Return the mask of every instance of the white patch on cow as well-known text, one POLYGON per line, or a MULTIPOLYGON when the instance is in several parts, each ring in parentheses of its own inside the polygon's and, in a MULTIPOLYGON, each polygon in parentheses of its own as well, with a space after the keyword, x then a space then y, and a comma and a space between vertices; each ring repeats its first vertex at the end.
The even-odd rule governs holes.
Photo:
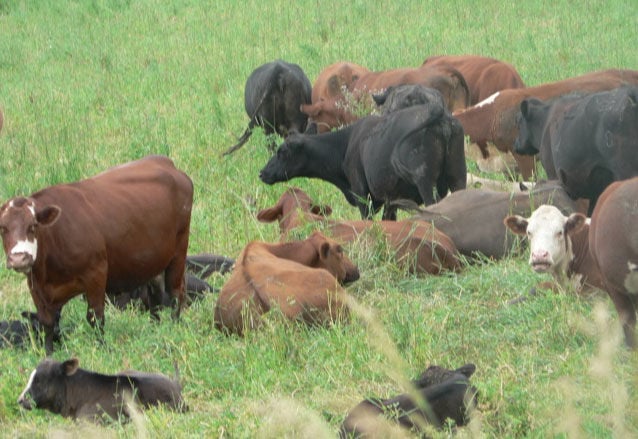
POLYGON ((638 264, 628 261, 627 264, 629 270, 629 274, 625 277, 624 284, 625 287, 629 293, 638 294, 638 264))
POLYGON ((32 372, 25 388, 20 395, 18 399, 18 403, 25 400, 26 396, 30 389, 37 371, 34 369, 32 372))
POLYGON ((473 107, 478 108, 479 108, 483 106, 492 104, 496 99, 500 93, 501 92, 496 92, 487 98, 482 101, 478 103, 473 107))
POLYGON ((564 231, 565 225, 567 218, 554 206, 543 205, 534 211, 528 220, 527 231, 527 235, 530 242, 530 254, 529 263, 536 272, 544 272, 551 271, 556 274, 562 274, 566 273, 569 264, 574 256, 572 250, 571 239, 565 236, 564 231))
POLYGON ((28 254, 35 260, 37 253, 37 249, 38 247, 36 238, 32 241, 26 240, 21 240, 17 242, 15 246, 11 249, 10 254, 20 254, 24 253, 28 254))

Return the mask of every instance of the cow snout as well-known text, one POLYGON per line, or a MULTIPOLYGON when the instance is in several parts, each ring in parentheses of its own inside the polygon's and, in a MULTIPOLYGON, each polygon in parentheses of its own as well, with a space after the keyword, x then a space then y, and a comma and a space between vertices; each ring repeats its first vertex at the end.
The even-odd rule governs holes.
POLYGON ((24 252, 25 253, 11 253, 7 258, 7 268, 12 269, 19 272, 29 272, 33 264, 33 257, 31 254, 24 252))
POLYGON ((547 250, 536 250, 531 253, 530 259, 529 263, 536 272, 544 272, 548 270, 553 264, 550 254, 547 250))
POLYGON ((22 393, 18 399, 18 404, 23 408, 27 410, 31 410, 32 406, 27 394, 22 393))
POLYGON ((360 274, 358 269, 359 268, 353 265, 354 266, 350 268, 346 271, 346 275, 343 281, 343 284, 347 284, 355 281, 359 279, 360 278, 360 274))

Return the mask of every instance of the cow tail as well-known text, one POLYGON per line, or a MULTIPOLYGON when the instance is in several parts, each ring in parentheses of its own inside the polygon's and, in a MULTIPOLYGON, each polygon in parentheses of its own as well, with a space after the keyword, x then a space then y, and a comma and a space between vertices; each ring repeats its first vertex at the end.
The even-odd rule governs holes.
POLYGON ((237 143, 225 151, 221 156, 225 156, 231 154, 242 147, 249 139, 251 137, 253 128, 258 124, 257 115, 263 104, 268 94, 267 88, 262 95, 258 105, 252 115, 250 115, 250 119, 249 124, 247 128, 239 139, 237 143))

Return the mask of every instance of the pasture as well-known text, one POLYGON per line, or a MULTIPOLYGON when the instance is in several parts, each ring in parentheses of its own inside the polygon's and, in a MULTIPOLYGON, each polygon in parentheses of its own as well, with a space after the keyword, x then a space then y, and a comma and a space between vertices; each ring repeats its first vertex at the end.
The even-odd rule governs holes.
MULTIPOLYGON (((241 150, 224 159, 219 155, 236 141, 249 121, 242 104, 245 80, 257 65, 279 58, 301 65, 312 82, 323 67, 343 59, 377 70, 419 65, 432 54, 481 54, 513 63, 528 86, 607 68, 638 68, 638 54, 633 43, 638 25, 638 4, 633 0, 572 2, 432 1, 258 1, 122 0, 64 1, 0 0, 0 107, 5 117, 0 137, 0 197, 26 195, 48 185, 77 180, 148 154, 166 154, 193 179, 195 186, 189 253, 212 252, 235 258, 249 240, 278 240, 278 226, 256 221, 257 210, 275 203, 288 184, 264 185, 257 176, 270 155, 259 128, 241 150)), ((586 300, 571 293, 542 293, 514 307, 505 304, 548 277, 532 273, 525 252, 502 261, 468 265, 461 273, 418 278, 394 266, 384 245, 353 244, 347 251, 360 268, 361 279, 347 288, 359 305, 350 322, 327 328, 305 328, 271 316, 263 329, 242 339, 224 336, 213 328, 214 293, 184 311, 180 322, 173 322, 167 310, 157 324, 145 312, 107 307, 104 345, 85 321, 86 303, 77 297, 64 308, 61 322, 64 340, 52 356, 60 361, 76 355, 82 367, 109 374, 127 368, 171 374, 177 361, 189 411, 184 414, 152 409, 128 424, 80 425, 47 412, 21 410, 15 402, 32 370, 45 354, 36 344, 24 350, 0 349, 0 435, 6 437, 216 437, 225 438, 334 437, 349 408, 368 396, 388 397, 403 392, 406 380, 418 376, 430 363, 455 368, 472 361, 478 367, 471 381, 480 390, 478 410, 469 426, 455 433, 462 437, 638 437, 638 355, 623 348, 617 316, 608 298, 586 300)), ((18 319, 21 310, 34 309, 24 275, 7 271, 2 260, 0 271, 0 319, 18 319)), ((360 215, 331 184, 299 178, 292 182, 318 201, 332 205, 334 218, 357 219, 360 215)), ((214 276, 210 282, 221 288, 226 276, 214 276)))

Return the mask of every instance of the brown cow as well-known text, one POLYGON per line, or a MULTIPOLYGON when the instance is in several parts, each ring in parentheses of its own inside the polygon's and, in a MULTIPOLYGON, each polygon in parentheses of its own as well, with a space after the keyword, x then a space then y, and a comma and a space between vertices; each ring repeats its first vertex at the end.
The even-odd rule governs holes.
POLYGON ((450 66, 441 66, 434 68, 427 67, 405 68, 374 72, 368 72, 353 82, 351 87, 352 95, 347 98, 343 95, 339 95, 308 105, 301 106, 303 112, 309 115, 310 121, 316 123, 318 132, 325 132, 337 127, 350 124, 368 113, 374 106, 371 95, 381 91, 391 86, 405 84, 419 84, 438 90, 441 94, 447 108, 451 111, 467 107, 470 101, 470 92, 464 77, 455 69, 450 66))
POLYGON ((360 276, 357 267, 348 259, 340 245, 319 232, 315 232, 306 240, 275 244, 253 241, 246 246, 238 258, 231 276, 223 287, 215 307, 214 318, 216 328, 223 332, 241 335, 248 329, 253 329, 259 326, 260 316, 266 313, 275 305, 288 318, 314 324, 335 321, 345 313, 345 292, 340 284, 356 280, 360 276))
POLYGON ((257 216, 258 220, 262 222, 279 222, 282 239, 286 238, 291 230, 308 222, 322 222, 326 227, 326 231, 336 240, 344 243, 354 241, 367 232, 373 231, 376 227, 384 234, 390 246, 395 252, 395 257, 399 264, 406 265, 411 273, 421 273, 438 274, 443 270, 459 271, 461 267, 457 249, 453 241, 446 235, 435 228, 429 223, 417 221, 373 221, 365 220, 343 221, 331 220, 324 218, 332 212, 331 206, 317 206, 304 191, 297 188, 289 188, 282 195, 275 206, 260 211, 257 216))
POLYGON ((316 103, 323 99, 342 97, 344 89, 352 91, 352 84, 356 81, 363 75, 370 72, 367 68, 350 62, 337 62, 327 67, 320 72, 315 81, 312 88, 312 103, 316 103))
POLYGON ((177 301, 173 317, 178 317, 184 301, 184 281, 185 261, 188 244, 193 188, 190 178, 175 167, 171 160, 162 156, 150 156, 114 168, 82 181, 48 187, 26 197, 14 197, 0 207, 0 227, 8 268, 25 273, 38 316, 45 330, 45 346, 48 353, 52 351, 54 330, 61 309, 72 297, 84 293, 88 303, 87 318, 91 324, 99 323, 99 327, 104 328, 105 291, 126 291, 136 288, 164 271, 165 287, 177 301))
POLYGON ((623 327, 626 345, 634 349, 638 347, 635 330, 636 322, 636 313, 638 309, 638 176, 634 178, 614 183, 607 187, 599 199, 592 215, 589 237, 590 251, 603 279, 603 286, 614 304, 623 327))
MULTIPOLYGON (((575 92, 593 92, 613 89, 625 84, 638 84, 638 71, 630 70, 617 70, 613 69, 590 73, 576 77, 532 87, 502 90, 473 106, 466 109, 455 112, 454 116, 461 122, 465 133, 471 141, 481 146, 491 141, 500 151, 511 152, 518 133, 518 125, 517 118, 520 113, 520 105, 524 98, 533 97, 543 100, 575 92)), ((533 157, 514 154, 520 172, 525 179, 530 179, 533 173, 534 163, 533 157)), ((483 155, 487 158, 487 150, 482 150, 483 155)))

